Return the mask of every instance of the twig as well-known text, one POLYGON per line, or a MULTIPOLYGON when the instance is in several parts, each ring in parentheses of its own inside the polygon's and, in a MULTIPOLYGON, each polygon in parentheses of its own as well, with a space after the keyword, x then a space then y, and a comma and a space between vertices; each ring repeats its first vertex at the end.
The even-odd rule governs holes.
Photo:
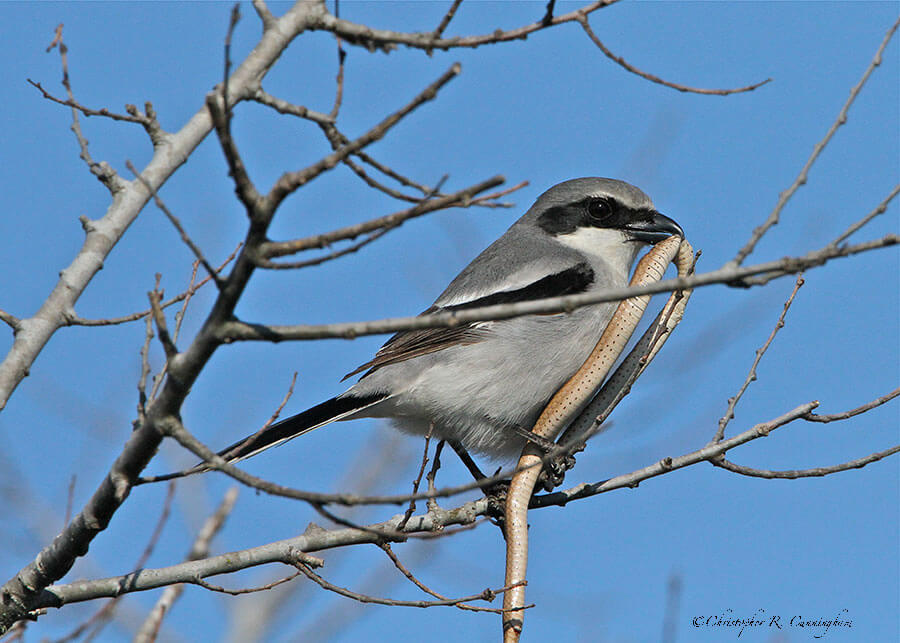
POLYGON ((198 269, 200 264, 199 260, 195 260, 192 264, 192 269, 187 292, 189 292, 184 299, 181 308, 175 314, 175 329, 173 335, 173 341, 177 343, 181 328, 186 312, 186 310, 193 296, 193 291, 196 281, 198 269))
POLYGON ((344 84, 344 65, 346 57, 346 53, 342 46, 341 40, 339 35, 335 34, 335 38, 337 43, 338 61, 338 70, 336 78, 336 82, 335 97, 332 109, 328 114, 332 121, 336 120, 342 103, 344 84))
MULTIPOLYGON (((89 618, 77 627, 71 633, 56 640, 55 643, 67 643, 80 637, 90 628, 94 627, 90 638, 97 635, 104 626, 109 622, 122 595, 118 595, 113 597, 108 601, 89 618)), ((160 516, 144 550, 135 564, 136 569, 142 569, 152 552, 155 548, 164 526, 169 519, 175 488, 174 483, 170 483, 167 487, 166 495, 160 516)))
POLYGON ((718 428, 713 438, 713 442, 718 442, 723 439, 725 430, 730 420, 734 418, 734 410, 750 384, 757 379, 756 369, 778 332, 785 324, 785 318, 798 291, 804 285, 805 281, 801 273, 797 278, 794 287, 788 299, 785 303, 776 323, 763 346, 756 350, 755 357, 748 373, 738 392, 729 399, 725 414, 718 420, 718 428))
POLYGON ((900 452, 900 444, 885 450, 867 456, 835 465, 798 470, 781 470, 777 471, 758 469, 736 464, 722 457, 709 460, 716 466, 738 474, 753 477, 769 479, 796 479, 808 477, 820 477, 843 471, 860 468, 894 454, 900 452))
MULTIPOLYGON (((394 565, 407 579, 424 592, 440 600, 445 601, 453 600, 433 590, 427 586, 414 575, 400 560, 388 543, 377 544, 383 552, 387 555, 394 565)), ((502 612, 502 609, 480 607, 468 605, 464 603, 458 603, 454 605, 462 610, 468 611, 485 612, 498 614, 502 612)))
POLYGON ((298 571, 291 575, 274 581, 264 585, 256 587, 233 590, 209 583, 200 578, 190 581, 191 583, 199 586, 211 591, 222 593, 234 596, 259 592, 266 591, 292 580, 302 573, 298 571))
POLYGON ((743 444, 769 435, 773 430, 802 418, 819 405, 814 401, 803 404, 772 420, 758 424, 732 438, 715 443, 676 458, 667 457, 650 466, 603 481, 590 484, 583 483, 567 490, 534 496, 529 506, 535 508, 554 505, 563 506, 572 501, 623 488, 635 488, 643 481, 672 471, 716 458, 727 451, 743 444))
POLYGON ((377 231, 394 229, 410 219, 438 210, 454 207, 466 207, 475 195, 503 183, 503 176, 496 176, 451 194, 432 199, 424 198, 411 208, 318 235, 289 241, 260 243, 259 253, 262 257, 271 258, 292 254, 306 250, 325 247, 335 242, 354 238, 360 235, 377 231))
POLYGON ((68 101, 62 101, 52 96, 37 83, 28 79, 31 84, 41 91, 45 98, 70 106, 72 113, 72 122, 71 129, 76 138, 80 151, 80 157, 87 165, 90 171, 109 190, 111 194, 115 194, 124 188, 124 183, 114 170, 105 162, 98 163, 94 161, 90 154, 87 140, 83 134, 78 116, 80 109, 77 105, 70 81, 67 56, 68 49, 62 38, 63 23, 60 23, 56 28, 53 40, 47 48, 47 52, 58 46, 63 74, 62 83, 68 95, 68 101))
POLYGON ((217 272, 209 263, 198 246, 193 242, 181 224, 180 220, 171 212, 162 200, 155 189, 139 172, 131 162, 130 160, 126 160, 126 166, 144 186, 151 194, 157 207, 162 211, 179 233, 182 240, 189 248, 192 252, 197 260, 204 266, 208 274, 214 281, 219 288, 223 283, 217 272))
POLYGON ((226 119, 226 128, 230 130, 231 108, 229 101, 229 79, 231 72, 231 44, 233 35, 236 27, 241 18, 240 9, 240 5, 236 2, 232 7, 224 45, 224 54, 223 88, 222 93, 226 119))
POLYGON ((324 12, 310 28, 324 30, 340 35, 345 42, 364 47, 370 50, 380 49, 384 51, 389 51, 400 45, 423 50, 427 53, 434 50, 447 50, 455 48, 474 48, 487 44, 523 40, 532 33, 561 24, 577 20, 579 16, 588 14, 617 2, 619 0, 600 0, 565 14, 554 17, 546 24, 543 19, 531 24, 508 30, 496 30, 488 34, 447 38, 435 37, 434 32, 423 32, 409 33, 378 29, 374 29, 367 25, 353 23, 324 12))
POLYGON ((454 599, 448 599, 433 601, 405 601, 392 599, 380 598, 359 593, 331 583, 312 571, 303 562, 296 565, 298 570, 321 587, 327 590, 362 603, 366 603, 391 606, 412 607, 422 608, 442 606, 457 606, 461 603, 465 603, 477 600, 493 601, 497 595, 507 591, 510 587, 505 587, 495 590, 487 589, 480 593, 470 596, 454 599))
POLYGON ((791 186, 780 194, 775 206, 765 222, 758 227, 754 229, 750 239, 729 264, 733 266, 739 266, 754 249, 757 243, 770 228, 778 223, 781 211, 793 195, 807 180, 808 172, 840 126, 846 122, 849 109, 859 94, 862 88, 875 68, 881 64, 882 55, 887 45, 900 25, 899 18, 887 32, 876 53, 857 84, 851 90, 849 96, 823 139, 814 146, 813 151, 797 177, 791 186))
POLYGON ((251 222, 256 222, 263 216, 259 210, 259 205, 262 198, 251 180, 232 136, 230 128, 231 110, 228 106, 219 104, 220 98, 216 92, 211 92, 206 97, 205 103, 210 115, 221 148, 229 168, 229 175, 235 183, 235 192, 247 211, 247 215, 251 222))
MULTIPOLYGON (((73 314, 69 315, 66 320, 66 325, 73 326, 100 326, 117 325, 151 317, 153 310, 149 308, 145 310, 114 318, 92 319, 85 319, 73 314)), ((160 304, 161 309, 165 309, 177 303, 189 300, 198 290, 212 279, 207 276, 194 285, 190 285, 185 291, 160 304)), ((242 246, 242 242, 238 244, 232 252, 215 271, 219 273, 233 260, 242 246)))
POLYGON ((218 327, 219 338, 224 342, 235 341, 280 341, 337 338, 351 339, 365 335, 372 335, 427 328, 453 327, 472 322, 505 319, 531 314, 568 312, 590 304, 620 300, 641 295, 688 289, 717 284, 748 286, 761 284, 791 274, 799 273, 839 257, 845 257, 900 243, 900 235, 888 234, 882 238, 850 246, 826 247, 799 257, 788 257, 747 267, 726 267, 689 277, 668 279, 653 284, 509 304, 503 304, 463 310, 408 317, 317 325, 270 325, 247 322, 235 319, 224 322, 218 327), (759 276, 754 282, 748 278, 755 275, 759 276))
POLYGON ((295 105, 284 100, 271 95, 259 86, 253 92, 250 98, 259 103, 272 108, 282 114, 295 116, 312 121, 316 123, 329 125, 333 123, 333 118, 326 114, 312 110, 300 105, 295 105))
POLYGON ((771 78, 744 87, 729 89, 715 89, 697 88, 667 81, 647 72, 643 71, 627 62, 624 58, 618 56, 608 49, 604 44, 595 34, 590 26, 586 15, 581 15, 576 19, 593 42, 606 56, 628 71, 652 82, 683 92, 710 95, 718 95, 722 96, 752 91, 770 82, 771 78))
POLYGON ((165 317, 159 305, 163 293, 159 289, 160 274, 156 272, 156 285, 154 289, 148 293, 154 320, 157 327, 157 335, 163 347, 167 360, 170 360, 176 356, 178 352, 176 347, 169 333, 165 317))
POLYGON ((436 39, 441 37, 443 33, 453 18, 458 8, 461 4, 463 0, 454 0, 447 12, 443 17, 440 23, 432 33, 432 37, 436 39))
POLYGON ((139 423, 146 418, 146 405, 148 398, 146 390, 147 379, 150 373, 151 369, 149 361, 149 353, 150 345, 154 336, 152 318, 148 315, 145 319, 145 337, 140 350, 141 364, 141 368, 139 380, 137 385, 139 397, 137 410, 139 423))
MULTIPOLYGON (((428 452, 434 427, 433 423, 429 423, 429 427, 424 439, 424 445, 422 458, 419 470, 417 475, 413 482, 413 494, 417 494, 428 462, 428 452)), ((416 508, 415 500, 411 499, 403 518, 400 523, 397 531, 402 531, 414 513, 416 508)))
POLYGON ((814 422, 826 423, 848 419, 882 405, 900 396, 900 387, 892 391, 869 402, 851 410, 831 415, 808 413, 803 419, 807 421, 814 422))
MULTIPOLYGON (((255 261, 256 265, 261 268, 276 270, 292 270, 301 269, 314 266, 346 256, 355 253, 364 247, 370 244, 389 232, 394 227, 387 227, 367 234, 363 239, 344 248, 327 253, 314 258, 305 260, 288 262, 274 262, 267 259, 260 258, 255 261)), ((280 242, 267 242, 267 245, 280 242)))
POLYGON ((381 138, 402 119, 424 103, 435 98, 439 90, 461 72, 461 65, 455 62, 449 69, 402 108, 390 115, 361 136, 312 165, 300 170, 283 174, 278 180, 265 198, 265 212, 273 212, 288 195, 324 172, 331 169, 349 155, 353 154, 381 138))
POLYGON ((0 310, 0 321, 4 322, 8 325, 15 331, 18 327, 21 321, 19 318, 13 315, 2 310, 0 310))
POLYGON ((868 223, 877 216, 884 213, 890 203, 900 192, 900 184, 898 184, 888 195, 883 201, 864 217, 850 226, 847 230, 832 241, 830 245, 837 246, 868 223))
MULTIPOLYGON (((231 512, 237 499, 238 487, 231 487, 226 493, 221 503, 214 513, 208 517, 199 531, 186 558, 189 561, 205 558, 208 554, 213 537, 220 531, 231 512)), ((184 587, 181 583, 167 586, 140 628, 134 639, 134 643, 151 643, 155 641, 164 616, 172 607, 183 591, 184 587)))

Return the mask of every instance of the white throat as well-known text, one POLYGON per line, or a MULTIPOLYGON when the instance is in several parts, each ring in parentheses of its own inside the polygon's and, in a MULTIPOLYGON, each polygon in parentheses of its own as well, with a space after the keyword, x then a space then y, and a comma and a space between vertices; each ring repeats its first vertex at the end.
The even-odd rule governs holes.
POLYGON ((587 256, 592 264, 605 264, 626 282, 632 266, 643 244, 633 241, 625 232, 606 228, 594 228, 582 227, 572 233, 556 236, 559 242, 587 256))

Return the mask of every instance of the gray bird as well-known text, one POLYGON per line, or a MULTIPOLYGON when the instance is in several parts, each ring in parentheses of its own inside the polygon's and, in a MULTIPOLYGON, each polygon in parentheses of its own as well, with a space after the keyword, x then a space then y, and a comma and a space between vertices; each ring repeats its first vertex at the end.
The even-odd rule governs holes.
MULTIPOLYGON (((551 397, 586 360, 618 305, 613 302, 586 306, 569 313, 533 315, 498 321, 476 322, 453 328, 434 328, 401 332, 388 339, 373 359, 344 377, 364 372, 359 381, 343 393, 234 444, 218 454, 230 462, 241 460, 329 423, 365 417, 388 418, 403 432, 424 435, 433 423, 433 436, 458 442, 467 449, 502 460, 519 454, 525 441, 515 427, 530 429, 551 397)), ((474 259, 422 315, 623 287, 627 285, 631 268, 641 248, 672 235, 684 236, 679 224, 656 211, 651 199, 638 188, 618 180, 592 177, 568 180, 549 189, 503 235, 474 259)))

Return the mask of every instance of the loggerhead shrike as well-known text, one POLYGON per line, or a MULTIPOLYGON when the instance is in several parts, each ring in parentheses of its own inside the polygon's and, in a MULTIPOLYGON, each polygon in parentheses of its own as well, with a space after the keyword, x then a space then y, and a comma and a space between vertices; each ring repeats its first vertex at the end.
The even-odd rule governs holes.
MULTIPOLYGON (((503 459, 518 455, 525 442, 515 427, 530 429, 549 400, 588 357, 617 307, 616 301, 582 307, 570 313, 531 315, 498 321, 475 322, 452 328, 432 328, 400 332, 389 339, 372 359, 344 377, 364 373, 358 382, 341 394, 232 445, 218 454, 230 462, 241 460, 334 421, 366 417, 389 418, 401 431, 424 435, 433 424, 432 435, 461 443, 466 449, 503 459)), ((568 180, 547 190, 510 229, 473 260, 422 315, 468 308, 625 287, 632 266, 641 247, 684 232, 677 223, 656 211, 650 198, 639 189, 619 180, 592 177, 568 180)))

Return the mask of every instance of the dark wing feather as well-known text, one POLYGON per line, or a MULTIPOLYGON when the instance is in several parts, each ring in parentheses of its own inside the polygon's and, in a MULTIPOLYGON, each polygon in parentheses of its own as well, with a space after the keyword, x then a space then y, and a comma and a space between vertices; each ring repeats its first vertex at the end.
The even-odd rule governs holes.
MULTIPOLYGON (((476 327, 477 321, 451 328, 428 328, 400 332, 391 337, 376 354, 374 358, 346 375, 345 379, 366 370, 365 377, 381 367, 438 351, 451 346, 473 344, 481 341, 490 335, 490 330, 476 327)), ((419 316, 500 304, 527 301, 585 292, 594 281, 594 272, 585 261, 564 270, 545 277, 519 289, 499 292, 460 304, 442 307, 432 306, 419 316)))

